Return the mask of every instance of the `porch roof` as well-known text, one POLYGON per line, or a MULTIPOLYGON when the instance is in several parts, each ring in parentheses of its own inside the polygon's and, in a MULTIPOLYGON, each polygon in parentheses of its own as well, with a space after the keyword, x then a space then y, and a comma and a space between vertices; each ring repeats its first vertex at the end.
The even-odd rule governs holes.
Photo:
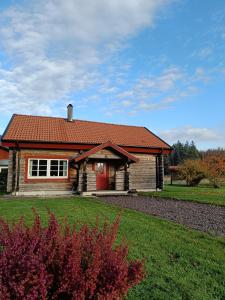
POLYGON ((79 161, 83 160, 91 155, 96 153, 101 150, 106 148, 110 148, 114 149, 117 153, 119 153, 124 156, 128 158, 130 161, 134 162, 138 162, 139 160, 139 159, 122 148, 117 145, 112 143, 111 141, 107 141, 107 142, 101 144, 95 147, 90 150, 85 152, 78 156, 72 159, 76 162, 80 162, 79 161))

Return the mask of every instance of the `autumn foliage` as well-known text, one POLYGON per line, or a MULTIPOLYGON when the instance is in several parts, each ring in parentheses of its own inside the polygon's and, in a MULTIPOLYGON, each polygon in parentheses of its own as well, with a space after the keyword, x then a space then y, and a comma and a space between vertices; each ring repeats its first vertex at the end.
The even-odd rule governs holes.
POLYGON ((207 174, 207 170, 205 165, 203 161, 199 159, 197 160, 187 160, 181 165, 180 166, 178 170, 180 178, 186 181, 187 186, 195 186, 199 184, 202 179, 206 178, 207 174))
POLYGON ((60 225, 53 213, 50 213, 48 227, 43 227, 39 216, 35 214, 35 219, 32 227, 27 227, 22 219, 17 223, 11 226, 4 220, 0 218, 0 299, 8 300, 9 299, 28 299, 63 299, 67 300, 72 299, 119 299, 123 298, 131 287, 139 283, 144 278, 143 262, 138 260, 132 261, 128 261, 127 257, 128 253, 128 248, 126 244, 122 243, 115 246, 119 222, 119 218, 111 225, 106 223, 100 228, 96 221, 96 226, 92 227, 84 225, 78 230, 75 225, 72 229, 65 221, 65 225, 60 225))
POLYGON ((211 183, 212 183, 213 187, 217 188, 220 187, 221 184, 225 182, 225 155, 223 152, 222 152, 215 153, 211 153, 207 154, 203 157, 203 161, 207 170, 207 176, 211 183))

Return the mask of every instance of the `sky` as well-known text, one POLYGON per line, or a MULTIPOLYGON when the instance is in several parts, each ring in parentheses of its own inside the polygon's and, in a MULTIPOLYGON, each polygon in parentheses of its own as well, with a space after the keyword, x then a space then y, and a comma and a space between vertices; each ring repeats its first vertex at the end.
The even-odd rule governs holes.
POLYGON ((219 0, 105 0, 28 0, 0 0, 0 134, 3 133, 13 113, 66 117, 66 106, 71 102, 74 106, 74 118, 78 119, 143 126, 147 127, 171 144, 179 140, 183 142, 193 140, 199 149, 225 147, 225 0, 219 0))

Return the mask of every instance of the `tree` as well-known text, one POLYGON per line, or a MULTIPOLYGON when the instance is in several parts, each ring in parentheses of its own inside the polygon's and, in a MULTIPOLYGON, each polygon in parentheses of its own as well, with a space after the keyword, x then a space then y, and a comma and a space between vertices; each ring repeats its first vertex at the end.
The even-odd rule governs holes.
POLYGON ((199 184, 202 179, 206 178, 207 172, 206 166, 205 165, 202 160, 198 159, 200 160, 187 160, 181 165, 180 166, 178 170, 180 178, 181 179, 186 181, 187 186, 195 186, 199 184))
POLYGON ((222 151, 217 152, 217 154, 214 153, 216 152, 210 151, 206 153, 203 158, 203 161, 207 170, 207 176, 214 188, 219 188, 222 183, 225 182, 225 153, 222 151))
POLYGON ((194 141, 189 142, 187 141, 184 143, 183 143, 178 140, 178 142, 172 145, 173 150, 171 154, 165 157, 164 162, 164 166, 165 174, 169 174, 169 166, 176 166, 184 162, 185 160, 190 159, 198 159, 201 157, 199 152, 194 142, 194 141))
POLYGON ((184 144, 179 141, 177 143, 173 144, 172 149, 173 147, 173 152, 169 155, 170 165, 178 165, 188 159, 198 159, 200 158, 200 154, 194 142, 193 141, 189 142, 187 140, 184 144))

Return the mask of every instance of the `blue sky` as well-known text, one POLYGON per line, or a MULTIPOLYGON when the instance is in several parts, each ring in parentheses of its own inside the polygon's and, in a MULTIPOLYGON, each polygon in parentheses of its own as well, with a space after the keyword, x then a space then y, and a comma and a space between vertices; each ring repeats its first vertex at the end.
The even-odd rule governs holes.
POLYGON ((72 103, 74 107, 74 118, 146 126, 171 144, 177 141, 194 140, 200 149, 211 147, 225 147, 225 2, 221 0, 190 1, 184 0, 116 0, 112 1, 98 0, 91 2, 87 0, 12 1, 2 0, 0 4, 0 133, 3 132, 12 114, 17 113, 57 116, 66 116, 66 104, 72 103))

